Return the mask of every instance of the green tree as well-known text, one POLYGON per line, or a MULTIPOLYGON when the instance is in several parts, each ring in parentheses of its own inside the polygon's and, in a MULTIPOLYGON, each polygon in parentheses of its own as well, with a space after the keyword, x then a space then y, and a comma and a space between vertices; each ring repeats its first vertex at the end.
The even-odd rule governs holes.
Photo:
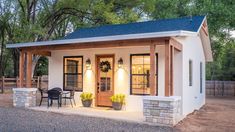
MULTIPOLYGON (((231 31, 235 31, 235 16, 234 18, 235 12, 235 0, 225 0, 227 1, 221 0, 151 0, 152 4, 151 10, 146 10, 148 13, 151 19, 173 18, 177 17, 197 15, 207 15, 207 19, 211 41, 213 54, 214 62, 207 64, 207 79, 222 79, 222 76, 231 76, 225 79, 227 80, 231 80, 232 75, 231 71, 227 73, 224 72, 227 63, 224 62, 225 60, 230 62, 231 58, 228 56, 232 56, 233 53, 230 50, 227 45, 235 45, 234 40, 231 36, 231 31)), ((231 70, 233 70, 234 66, 229 64, 231 70)))
MULTIPOLYGON (((56 39, 63 37, 68 33, 78 28, 109 24, 125 23, 129 22, 138 21, 143 13, 144 6, 146 2, 141 0, 132 1, 126 0, 78 0, 80 1, 74 0, 2 0, 0 2, 1 8, 1 12, 2 16, 7 16, 8 13, 12 17, 8 20, 6 20, 6 24, 10 26, 7 33, 6 32, 5 27, 2 42, 3 45, 7 43, 19 43, 24 42, 43 41, 47 40, 56 39)), ((10 53, 13 60, 12 62, 14 66, 14 76, 16 76, 18 72, 19 53, 19 49, 11 49, 9 53, 10 53)), ((37 63, 41 56, 33 56, 33 72, 37 63)), ((4 46, 2 46, 2 53, 7 53, 4 46)), ((6 70, 2 70, 3 72, 6 70)))

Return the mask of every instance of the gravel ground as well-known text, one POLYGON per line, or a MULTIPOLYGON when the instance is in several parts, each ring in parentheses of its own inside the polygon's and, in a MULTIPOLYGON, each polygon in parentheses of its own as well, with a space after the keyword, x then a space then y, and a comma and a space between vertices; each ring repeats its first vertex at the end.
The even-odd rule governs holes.
POLYGON ((107 119, 98 118, 81 116, 77 115, 66 115, 48 112, 41 112, 25 109, 16 108, 10 107, 0 107, 0 132, 67 132, 84 132, 82 131, 91 132, 128 132, 170 132, 174 129, 169 127, 164 127, 152 126, 145 124, 132 123, 123 121, 119 121, 107 119))
POLYGON ((187 132, 235 132, 235 97, 207 97, 206 101, 206 105, 200 109, 200 110, 189 115, 182 121, 173 128, 165 127, 159 127, 140 124, 99 118, 87 117, 76 115, 65 115, 53 113, 41 112, 25 109, 19 109, 12 106, 12 94, 0 94, 0 132, 58 132, 70 132, 77 131, 75 132, 87 131, 85 132, 94 131, 103 131, 101 132, 110 131, 124 132, 131 131, 139 131, 143 132, 154 131, 154 132, 159 131, 166 132, 164 131, 187 132))

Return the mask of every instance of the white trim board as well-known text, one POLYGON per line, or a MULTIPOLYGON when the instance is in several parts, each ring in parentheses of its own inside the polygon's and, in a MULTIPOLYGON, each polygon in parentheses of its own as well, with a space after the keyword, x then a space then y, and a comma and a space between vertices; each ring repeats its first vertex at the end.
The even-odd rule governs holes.
POLYGON ((29 47, 44 46, 55 45, 72 44, 76 43, 77 44, 81 43, 94 42, 114 41, 121 40, 141 39, 146 38, 153 38, 168 37, 185 36, 196 36, 197 34, 197 32, 193 32, 189 31, 180 30, 178 31, 172 31, 162 32, 144 33, 137 34, 119 35, 110 36, 98 37, 94 37, 86 38, 74 39, 56 40, 47 41, 35 42, 22 43, 14 44, 7 44, 6 48, 18 48, 29 47))

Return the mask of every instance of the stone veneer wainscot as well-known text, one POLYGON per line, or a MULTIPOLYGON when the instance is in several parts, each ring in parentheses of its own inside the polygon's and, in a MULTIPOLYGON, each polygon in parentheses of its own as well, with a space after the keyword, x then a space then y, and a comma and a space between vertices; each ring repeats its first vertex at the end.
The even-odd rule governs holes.
POLYGON ((181 119, 181 97, 177 96, 166 97, 152 96, 147 96, 143 97, 143 111, 145 119, 145 121, 151 124, 156 125, 173 126, 178 123, 181 119))
POLYGON ((36 106, 36 96, 37 88, 13 88, 13 106, 16 107, 31 107, 36 106))

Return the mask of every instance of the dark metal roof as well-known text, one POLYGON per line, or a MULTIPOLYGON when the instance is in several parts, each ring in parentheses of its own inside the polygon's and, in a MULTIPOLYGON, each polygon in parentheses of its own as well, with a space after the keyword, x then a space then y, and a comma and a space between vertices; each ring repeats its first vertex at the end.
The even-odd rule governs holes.
POLYGON ((206 16, 194 16, 190 17, 185 17, 170 19, 165 19, 152 21, 140 22, 124 24, 107 25, 96 27, 86 28, 82 28, 75 31, 69 34, 63 38, 58 40, 44 41, 36 42, 32 42, 13 44, 7 44, 6 47, 9 48, 18 48, 36 46, 60 45, 65 44, 75 44, 90 42, 101 42, 108 41, 125 40, 136 39, 164 37, 177 36, 182 36, 193 35, 197 34, 206 16))
POLYGON ((184 31, 197 32, 201 25, 205 17, 206 16, 193 16, 191 17, 185 17, 169 19, 164 19, 151 21, 123 24, 107 25, 96 27, 86 28, 82 28, 75 31, 69 34, 65 37, 62 39, 77 39, 82 38, 101 37, 119 35, 140 34, 143 33, 164 32, 175 31, 183 30, 184 31))

